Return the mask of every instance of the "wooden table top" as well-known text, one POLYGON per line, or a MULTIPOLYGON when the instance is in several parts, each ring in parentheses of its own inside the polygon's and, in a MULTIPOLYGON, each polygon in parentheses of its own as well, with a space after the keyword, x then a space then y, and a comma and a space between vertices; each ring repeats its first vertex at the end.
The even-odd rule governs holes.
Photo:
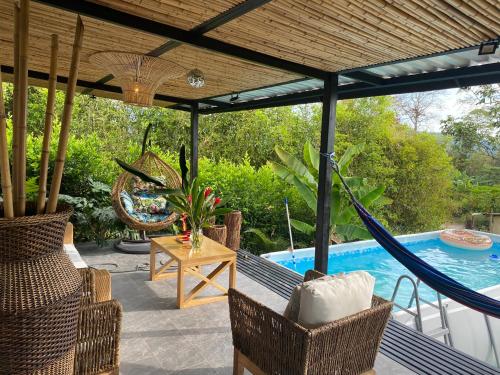
POLYGON ((182 262, 192 262, 196 263, 199 262, 218 261, 216 260, 231 258, 236 256, 236 252, 205 236, 204 235, 200 251, 195 253, 191 251, 191 247, 190 243, 179 243, 176 236, 166 236, 162 237, 152 238, 151 241, 159 247, 161 247, 163 251, 176 260, 182 262))

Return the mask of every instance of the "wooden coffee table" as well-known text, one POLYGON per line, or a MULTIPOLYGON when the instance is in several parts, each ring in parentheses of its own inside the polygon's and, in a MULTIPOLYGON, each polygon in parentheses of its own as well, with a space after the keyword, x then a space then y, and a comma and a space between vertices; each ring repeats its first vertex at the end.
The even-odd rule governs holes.
POLYGON ((200 252, 192 253, 190 243, 180 243, 175 236, 151 238, 150 267, 150 280, 152 281, 170 278, 177 278, 177 308, 184 308, 218 301, 227 300, 227 289, 215 281, 218 276, 229 267, 229 287, 234 288, 236 285, 236 252, 204 236, 200 252), (201 280, 193 289, 185 293, 185 285, 184 281, 185 275, 193 276, 201 280), (223 293, 215 296, 195 297, 208 286, 214 287, 223 293), (156 266, 156 254, 160 251, 171 257, 166 263, 157 269, 156 266), (202 273, 201 266, 209 265, 218 264, 207 276, 202 273), (177 271, 170 270, 173 265, 177 265, 177 271))

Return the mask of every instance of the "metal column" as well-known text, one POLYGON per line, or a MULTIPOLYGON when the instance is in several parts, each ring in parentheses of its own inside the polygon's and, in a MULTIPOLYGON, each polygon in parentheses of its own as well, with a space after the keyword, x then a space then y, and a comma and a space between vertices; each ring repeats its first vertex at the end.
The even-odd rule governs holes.
POLYGON ((198 107, 198 103, 194 103, 191 107, 191 144, 190 153, 191 157, 190 170, 191 180, 198 176, 198 126, 199 114, 198 107))
MULTIPOLYGON (((327 157, 320 156, 318 189, 315 252, 315 269, 326 274, 328 267, 329 227, 331 204, 332 171, 328 164, 327 157)), ((334 73, 329 73, 324 81, 324 89, 322 115, 321 136, 320 152, 322 155, 333 152, 334 148, 334 143, 336 116, 336 108, 338 96, 338 75, 334 73)))

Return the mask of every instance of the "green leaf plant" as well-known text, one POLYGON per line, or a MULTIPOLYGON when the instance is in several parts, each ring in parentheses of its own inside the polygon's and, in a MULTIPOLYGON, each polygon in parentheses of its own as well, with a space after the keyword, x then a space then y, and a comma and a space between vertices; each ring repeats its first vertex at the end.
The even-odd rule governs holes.
MULTIPOLYGON (((317 208, 317 197, 320 154, 308 141, 304 146, 302 161, 278 147, 275 148, 276 153, 282 163, 270 162, 272 169, 277 176, 295 187, 309 208, 316 214, 317 208)), ((356 213, 342 187, 339 177, 335 173, 332 177, 330 224, 330 242, 337 242, 371 238, 369 233, 356 219, 356 213)), ((385 187, 381 186, 371 187, 368 183, 367 179, 353 176, 347 176, 349 166, 357 155, 363 151, 364 144, 350 146, 343 154, 338 161, 339 170, 356 197, 365 207, 370 207, 382 197, 385 187)), ((291 218, 291 225, 298 231, 311 235, 315 232, 315 223, 308 223, 291 218)))

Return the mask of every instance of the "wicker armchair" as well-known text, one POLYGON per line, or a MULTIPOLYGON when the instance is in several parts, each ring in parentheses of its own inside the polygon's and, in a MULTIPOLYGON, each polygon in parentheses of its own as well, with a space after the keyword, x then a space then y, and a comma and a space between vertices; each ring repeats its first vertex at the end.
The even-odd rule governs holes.
POLYGON ((80 316, 76 347, 74 375, 119 374, 119 344, 122 314, 122 309, 119 302, 111 299, 111 277, 108 271, 85 268, 79 270, 83 280, 80 316))
MULTIPOLYGON (((255 375, 271 374, 292 375, 323 375, 327 374, 346 375, 374 374, 373 368, 380 342, 392 308, 392 303, 376 296, 373 297, 372 308, 313 329, 306 329, 234 289, 229 289, 230 314, 234 349, 234 375, 242 375, 245 368, 255 375)), ((305 282, 324 275, 315 271, 308 271, 305 277, 305 282)))

